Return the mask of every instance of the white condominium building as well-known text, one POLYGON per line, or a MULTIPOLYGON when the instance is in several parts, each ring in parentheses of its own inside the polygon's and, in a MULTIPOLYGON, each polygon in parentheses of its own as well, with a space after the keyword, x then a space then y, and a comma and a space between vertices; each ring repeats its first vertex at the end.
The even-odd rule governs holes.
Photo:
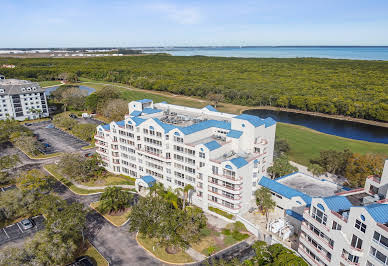
POLYGON ((35 119, 41 117, 45 117, 49 116, 46 97, 44 89, 41 88, 38 83, 23 80, 9 79, 0 79, 0 120, 10 119, 12 118, 16 120, 35 119))
POLYGON ((388 186, 388 160, 386 160, 382 177, 371 176, 367 178, 364 188, 338 193, 334 196, 319 198, 312 198, 311 203, 306 209, 303 214, 304 221, 302 223, 298 251, 304 258, 308 262, 312 265, 388 265, 388 206, 387 202, 388 186))
POLYGON ((212 206, 234 214, 249 210, 254 191, 258 188, 258 180, 265 174, 268 167, 272 164, 276 126, 276 122, 270 118, 262 119, 258 117, 244 114, 236 115, 219 112, 210 105, 200 109, 168 104, 164 102, 155 104, 152 100, 144 99, 129 103, 129 113, 123 121, 97 126, 96 142, 97 152, 101 157, 107 170, 117 174, 129 175, 143 181, 138 183, 139 186, 156 181, 162 183, 165 188, 172 188, 183 187, 188 184, 192 185, 196 190, 190 196, 192 203, 205 209, 212 206))

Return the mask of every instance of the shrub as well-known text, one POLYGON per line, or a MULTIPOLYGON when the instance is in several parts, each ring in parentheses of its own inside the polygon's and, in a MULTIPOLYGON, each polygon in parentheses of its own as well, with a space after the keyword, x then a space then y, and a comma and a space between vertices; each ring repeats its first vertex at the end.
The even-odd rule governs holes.
POLYGON ((224 235, 231 235, 231 233, 230 229, 229 229, 223 228, 225 229, 222 229, 221 233, 224 235))
POLYGON ((246 227, 245 226, 242 222, 238 221, 236 222, 235 222, 233 226, 234 226, 234 230, 242 232, 240 231, 247 231, 246 227))
POLYGON ((250 235, 241 233, 238 231, 234 230, 232 233, 233 238, 238 241, 241 241, 249 237, 249 236, 250 235))
POLYGON ((223 216, 229 219, 233 219, 234 216, 233 215, 226 212, 217 208, 213 207, 211 207, 207 208, 211 211, 223 216))
POLYGON ((200 232, 201 236, 206 237, 206 236, 210 236, 211 234, 211 230, 207 227, 203 228, 200 230, 200 232))

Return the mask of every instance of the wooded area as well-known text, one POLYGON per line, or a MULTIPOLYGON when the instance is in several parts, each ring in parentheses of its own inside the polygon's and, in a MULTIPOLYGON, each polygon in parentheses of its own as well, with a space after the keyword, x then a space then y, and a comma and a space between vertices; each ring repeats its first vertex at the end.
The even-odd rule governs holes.
POLYGON ((13 64, 17 67, 13 69, 2 69, 0 73, 9 78, 21 78, 35 81, 56 80, 63 72, 90 79, 124 83, 138 88, 162 91, 168 91, 173 93, 206 97, 209 93, 222 94, 225 102, 251 106, 266 105, 292 108, 301 110, 342 115, 373 120, 388 121, 388 61, 336 60, 332 59, 302 58, 279 59, 271 58, 230 58, 197 56, 191 57, 181 57, 162 55, 151 55, 136 57, 71 58, 56 59, 44 58, 28 59, 0 58, 0 64, 13 64))

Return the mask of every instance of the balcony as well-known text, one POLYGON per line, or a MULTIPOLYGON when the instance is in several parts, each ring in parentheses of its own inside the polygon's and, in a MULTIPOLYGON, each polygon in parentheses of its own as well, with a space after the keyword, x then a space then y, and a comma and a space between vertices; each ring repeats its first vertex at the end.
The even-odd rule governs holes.
POLYGON ((213 182, 210 180, 207 181, 211 184, 212 184, 216 185, 225 189, 232 191, 240 191, 242 190, 242 186, 236 186, 233 188, 225 186, 224 186, 221 184, 213 182))
POLYGON ((305 232, 307 231, 313 234, 309 234, 307 235, 314 236, 314 238, 318 239, 326 245, 331 249, 333 249, 333 246, 330 245, 328 241, 324 238, 318 235, 312 230, 309 227, 306 223, 307 222, 302 222, 302 227, 305 231, 305 232))
POLYGON ((231 210, 238 210, 242 207, 241 206, 239 203, 238 205, 233 207, 234 208, 224 205, 221 203, 214 201, 209 198, 208 200, 211 202, 215 203, 216 204, 225 208, 227 208, 231 210))
POLYGON ((105 137, 97 135, 95 135, 94 138, 98 139, 105 140, 105 137))
POLYGON ((239 195, 234 195, 234 198, 231 198, 221 193, 212 191, 211 189, 208 189, 208 192, 215 194, 219 196, 223 197, 228 200, 237 201, 239 202, 242 198, 241 195, 237 194, 239 195))
MULTIPOLYGON (((242 181, 243 179, 243 177, 241 176, 237 177, 233 177, 228 175, 223 175, 222 173, 222 175, 214 173, 211 174, 213 175, 221 178, 225 178, 229 180, 235 181, 242 181)), ((242 182, 238 182, 240 183, 242 182)))
POLYGON ((307 244, 308 246, 312 248, 313 248, 319 255, 320 253, 319 258, 323 258, 324 260, 330 264, 331 259, 328 257, 326 255, 322 250, 320 250, 316 247, 305 237, 301 235, 300 239, 301 238, 303 241, 305 246, 307 244))
POLYGON ((309 209, 307 207, 304 212, 304 215, 306 219, 307 217, 306 221, 307 220, 312 224, 319 229, 320 229, 325 232, 329 232, 330 230, 327 226, 319 222, 312 217, 309 213, 309 209))
POLYGON ((298 251, 303 251, 301 252, 305 255, 304 257, 306 260, 306 255, 308 259, 316 264, 316 265, 321 266, 321 264, 320 264, 308 253, 302 248, 299 248, 298 251))
POLYGON ((348 258, 347 259, 343 253, 341 256, 342 260, 343 258, 346 262, 346 265, 361 265, 358 263, 350 261, 348 258))

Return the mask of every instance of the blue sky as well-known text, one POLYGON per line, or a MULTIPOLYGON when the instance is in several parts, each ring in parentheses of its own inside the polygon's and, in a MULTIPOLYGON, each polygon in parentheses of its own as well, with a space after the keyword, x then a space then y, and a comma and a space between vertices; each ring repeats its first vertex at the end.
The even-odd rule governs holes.
POLYGON ((183 1, 79 0, 75 1, 71 0, 0 0, 0 23, 1 27, 0 40, 0 48, 13 47, 57 47, 140 46, 168 46, 179 45, 184 46, 207 45, 388 45, 388 0, 289 0, 221 1, 217 0, 197 1, 187 0, 183 1))

